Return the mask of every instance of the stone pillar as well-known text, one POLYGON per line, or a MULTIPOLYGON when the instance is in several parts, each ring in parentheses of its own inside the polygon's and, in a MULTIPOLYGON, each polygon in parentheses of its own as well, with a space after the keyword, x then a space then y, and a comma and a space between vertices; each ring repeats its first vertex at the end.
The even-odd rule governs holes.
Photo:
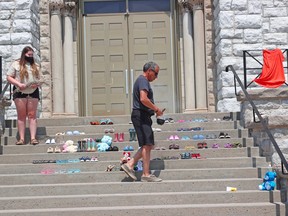
POLYGON ((73 59, 74 61, 73 44, 73 33, 72 14, 74 10, 74 6, 71 4, 66 4, 64 8, 64 42, 63 46, 64 58, 64 91, 65 105, 64 103, 65 110, 65 114, 70 114, 75 115, 75 103, 74 105, 75 98, 75 94, 74 87, 75 89, 74 76, 74 64, 73 59))
POLYGON ((193 16, 194 38, 194 42, 195 70, 195 74, 196 96, 196 109, 200 111, 205 110, 207 110, 207 85, 205 55, 205 44, 204 23, 204 19, 203 4, 201 3, 197 3, 193 5, 193 16))
POLYGON ((63 61, 62 42, 62 38, 61 15, 61 10, 62 4, 58 3, 51 3, 51 49, 52 77, 52 87, 53 109, 53 114, 59 114, 64 113, 64 92, 63 71, 63 61))
POLYGON ((183 39, 184 61, 184 74, 185 96, 185 108, 184 112, 187 112, 195 110, 195 83, 194 70, 193 39, 192 15, 190 11, 187 6, 186 8, 184 5, 183 12, 183 39))

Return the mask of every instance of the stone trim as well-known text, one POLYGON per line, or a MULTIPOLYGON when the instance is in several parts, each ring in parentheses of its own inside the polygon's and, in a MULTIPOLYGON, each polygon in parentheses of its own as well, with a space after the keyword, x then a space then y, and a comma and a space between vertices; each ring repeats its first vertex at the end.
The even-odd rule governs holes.
MULTIPOLYGON (((193 10, 197 10, 201 9, 204 13, 204 25, 205 45, 206 53, 205 51, 206 59, 206 74, 207 90, 208 112, 216 112, 216 98, 217 93, 216 88, 217 83, 216 80, 216 76, 215 60, 215 50, 214 52, 215 46, 214 42, 215 38, 215 35, 213 31, 213 4, 211 0, 178 0, 179 9, 184 11, 189 10, 193 14, 193 10)), ((181 86, 183 89, 183 82, 181 86)))

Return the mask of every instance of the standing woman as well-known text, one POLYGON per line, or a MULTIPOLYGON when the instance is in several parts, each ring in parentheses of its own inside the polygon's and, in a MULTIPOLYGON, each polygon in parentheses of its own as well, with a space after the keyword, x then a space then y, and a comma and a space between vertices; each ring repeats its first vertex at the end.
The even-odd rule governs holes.
POLYGON ((38 103, 40 99, 39 95, 40 77, 40 69, 39 65, 35 63, 33 55, 34 51, 31 47, 27 46, 22 50, 20 59, 13 62, 10 68, 7 73, 7 81, 13 85, 13 99, 16 107, 17 113, 17 121, 18 127, 19 139, 16 143, 16 145, 24 145, 25 136, 26 120, 27 116, 29 121, 30 137, 31 139, 29 143, 35 145, 40 143, 36 138, 37 122, 36 116, 38 103))

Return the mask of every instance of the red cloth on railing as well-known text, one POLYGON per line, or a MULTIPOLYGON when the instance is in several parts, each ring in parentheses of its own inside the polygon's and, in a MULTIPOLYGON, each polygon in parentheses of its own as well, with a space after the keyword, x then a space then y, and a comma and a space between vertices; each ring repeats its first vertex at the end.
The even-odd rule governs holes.
POLYGON ((282 51, 279 49, 275 49, 273 50, 263 50, 263 65, 262 72, 258 78, 254 79, 255 82, 262 86, 269 88, 276 88, 280 86, 285 83, 284 67, 283 66, 284 57, 282 51))

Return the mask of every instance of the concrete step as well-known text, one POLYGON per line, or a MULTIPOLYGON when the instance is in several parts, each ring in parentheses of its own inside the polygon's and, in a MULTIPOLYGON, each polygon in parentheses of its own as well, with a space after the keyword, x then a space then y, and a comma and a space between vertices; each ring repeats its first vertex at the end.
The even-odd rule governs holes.
MULTIPOLYGON (((265 158, 260 157, 252 158, 246 157, 241 157, 237 158, 235 157, 233 158, 209 158, 205 160, 196 159, 186 160, 177 160, 151 161, 150 168, 154 170, 175 169, 199 169, 210 168, 208 169, 217 168, 228 168, 251 167, 268 167, 268 164, 265 160, 265 158)), ((44 164, 31 164, 33 163, 25 164, 0 164, 0 174, 13 174, 42 173, 40 172, 48 169, 54 171, 66 169, 79 169, 84 172, 101 171, 105 171, 108 165, 115 165, 119 169, 120 164, 120 160, 115 161, 110 161, 88 162, 69 163, 63 164, 50 163, 44 164)))
MULTIPOLYGON (((131 116, 129 115, 117 115, 113 116, 100 116, 94 117, 96 116, 80 117, 66 117, 60 118, 62 117, 52 118, 42 118, 38 119, 38 123, 39 127, 46 126, 44 127, 51 126, 68 126, 68 127, 72 125, 74 126, 79 125, 90 125, 91 120, 92 121, 99 121, 102 119, 106 119, 108 118, 112 120, 114 124, 112 125, 124 124, 128 124, 131 120, 131 116)), ((233 120, 237 120, 237 117, 238 113, 222 112, 211 112, 207 113, 189 113, 191 114, 185 113, 165 113, 165 118, 173 118, 175 122, 182 120, 189 121, 197 119, 206 119, 210 122, 212 122, 216 118, 223 120, 224 115, 225 116, 230 116, 233 120)), ((7 128, 17 127, 17 125, 16 120, 6 120, 5 123, 7 128)), ((151 118, 154 122, 155 116, 151 118)))
MULTIPOLYGON (((78 159, 84 156, 88 156, 90 157, 95 156, 101 161, 121 160, 119 159, 123 157, 123 151, 95 152, 87 152, 65 153, 41 153, 35 154, 32 150, 30 154, 5 154, 0 157, 0 164, 16 164, 31 163, 35 160, 55 160, 74 159, 78 159)), ((211 148, 205 149, 196 149, 188 151, 184 149, 174 150, 153 150, 151 154, 151 160, 157 158, 177 157, 180 158, 180 153, 186 152, 199 153, 202 159, 208 158, 239 157, 259 157, 259 147, 245 147, 243 148, 223 148, 215 149, 211 148)), ((135 152, 131 152, 132 157, 135 152)))
MULTIPOLYGON (((127 124, 104 125, 90 125, 90 122, 89 125, 79 125, 73 126, 75 125, 65 126, 58 125, 52 126, 38 126, 37 130, 37 134, 43 136, 43 135, 50 136, 56 136, 54 135, 61 132, 74 131, 79 131, 84 132, 88 134, 99 133, 104 133, 106 129, 113 129, 117 132, 128 132, 129 128, 134 128, 132 124, 126 123, 127 124)), ((151 126, 154 128, 158 128, 164 131, 176 131, 182 129, 201 127, 205 130, 218 130, 234 129, 241 128, 239 125, 239 121, 221 121, 221 123, 217 122, 195 122, 175 123, 165 124, 161 126, 154 124, 151 126)), ((4 136, 16 136, 17 132, 17 127, 13 128, 6 128, 5 131, 4 136)), ((28 125, 25 132, 29 132, 28 125)))
POLYGON ((224 203, 226 204, 231 203, 235 204, 237 203, 276 202, 280 201, 280 191, 274 191, 270 193, 254 190, 251 191, 237 191, 236 193, 223 191, 201 192, 167 192, 133 193, 95 194, 71 195, 45 196, 37 195, 39 196, 19 197, 0 197, 1 207, 0 205, 0 210, 25 209, 30 209, 36 205, 38 209, 45 208, 68 208, 72 206, 75 207, 95 207, 93 206, 110 207, 112 202, 119 206, 126 206, 128 202, 130 206, 162 205, 164 203, 167 205, 204 204, 220 204, 224 203))
MULTIPOLYGON (((280 191, 276 190, 270 192, 258 190, 258 185, 262 183, 262 179, 267 170, 267 163, 264 157, 259 157, 259 148, 254 146, 253 138, 249 136, 249 131, 240 126, 238 113, 199 113, 195 114, 168 114, 164 116, 173 118, 176 123, 168 123, 161 126, 155 124, 155 117, 153 117, 155 132, 156 147, 166 147, 166 150, 152 150, 151 165, 152 173, 162 178, 164 182, 154 183, 133 182, 120 168, 120 160, 123 156, 123 148, 127 145, 137 149, 139 143, 129 141, 130 135, 128 130, 133 127, 130 123, 130 116, 84 117, 48 119, 38 119, 38 135, 41 142, 38 146, 27 145, 23 146, 15 146, 17 132, 16 121, 7 121, 5 135, 0 139, 1 145, 0 168, 0 215, 7 215, 36 216, 53 215, 111 215, 131 215, 140 214, 146 216, 194 215, 207 216, 213 215, 232 216, 286 215, 284 204, 280 202, 280 191), (47 148, 60 146, 70 138, 76 143, 84 138, 102 138, 106 128, 114 128, 117 133, 124 133, 125 142, 113 142, 112 145, 118 147, 120 151, 114 152, 47 153, 47 148), (84 156, 97 156, 99 162, 83 162, 60 164, 53 163, 41 164, 32 164, 33 160, 59 160, 78 159, 84 156), (216 134, 217 139, 193 140, 167 140, 171 135, 186 136, 216 134), (167 157, 179 157, 182 152, 200 153, 202 159, 178 159, 168 160, 167 157), (98 121, 109 117, 114 123, 113 125, 90 125, 90 121, 98 121), (69 131, 86 132, 82 135, 65 136, 55 136, 56 133, 69 131), (243 144, 243 148, 224 148, 224 144, 236 142, 243 144), (204 127, 203 131, 179 131, 180 128, 204 127), (219 132, 229 133, 231 139, 218 139, 219 132), (234 121, 213 121, 215 117, 223 120, 223 116, 231 116, 234 121), (208 149, 197 149, 198 142, 207 142, 208 149), (57 143, 53 145, 44 144, 47 138, 55 138, 57 143), (180 145, 180 150, 169 150, 171 143, 180 145), (225 187, 237 187, 237 192, 227 192, 225 187), (109 164, 117 166, 110 172, 104 171, 109 164), (197 118, 207 119, 207 122, 196 122, 197 118), (217 142, 221 148, 217 149, 211 148, 217 142), (186 150, 188 146, 195 146, 193 150, 186 150), (80 171, 78 173, 69 173, 72 169, 80 171), (177 120, 186 120, 178 124, 177 120), (52 174, 44 173, 52 170, 52 174)), ((135 172, 139 181, 142 172, 135 172)), ((114 139, 114 133, 107 134, 114 139)))
MULTIPOLYGON (((164 147, 168 151, 171 144, 175 144, 179 145, 180 149, 185 149, 185 147, 194 147, 195 150, 197 150, 197 144, 200 142, 206 142, 208 148, 212 148, 213 144, 218 144, 220 148, 224 148, 226 143, 241 143, 243 147, 251 147, 254 145, 253 138, 233 138, 229 139, 217 139, 195 140, 177 140, 173 141, 167 140, 155 140, 155 147, 164 147)), ((12 154, 17 154, 22 153, 20 154, 42 153, 46 153, 49 147, 55 148, 56 146, 60 147, 62 146, 61 142, 64 143, 68 140, 56 140, 56 144, 47 144, 43 143, 47 140, 43 140, 39 145, 35 146, 29 144, 21 146, 18 146, 14 144, 3 146, 3 155, 12 154)), ((122 150, 127 146, 132 146, 135 150, 139 148, 138 142, 130 142, 113 142, 111 146, 117 146, 120 152, 122 150)), ((78 140, 75 139, 74 143, 76 146, 78 140)))
POLYGON ((267 202, 259 203, 255 203, 235 203, 213 204, 191 204, 169 205, 152 205, 142 206, 144 205, 136 206, 117 206, 117 203, 113 203, 108 207, 88 207, 80 208, 76 207, 62 208, 50 208, 40 209, 36 207, 32 209, 2 210, 0 214, 4 216, 8 216, 12 214, 16 216, 20 215, 23 216, 51 216, 51 214, 55 215, 68 216, 77 216, 81 215, 90 216, 94 216, 97 212, 97 215, 106 216, 117 216, 121 215, 130 216, 135 216, 135 212, 141 212, 141 216, 149 216, 153 215, 162 216, 188 215, 195 216, 213 216, 217 215, 226 216, 240 216, 247 215, 251 216, 268 215, 273 215, 280 216, 285 215, 285 204, 281 203, 271 203, 267 202))
MULTIPOLYGON (((62 174, 53 174, 49 175, 37 174, 0 174, 0 181, 2 185, 9 185, 32 184, 65 183, 98 182, 113 182, 132 181, 126 175, 123 171, 116 170, 111 172, 100 171, 88 172, 84 172, 69 174, 66 173, 62 174)), ((247 178, 261 178, 264 174, 265 169, 244 167, 245 168, 225 168, 203 169, 176 169, 155 170, 150 172, 164 180, 178 180, 201 179, 212 179, 247 178)), ((136 175, 139 180, 143 172, 136 172, 136 175)))
POLYGON ((182 180, 166 180, 160 183, 152 184, 148 187, 146 183, 138 181, 139 182, 102 182, 60 183, 37 184, 5 185, 0 185, 0 193, 5 197, 14 197, 17 190, 17 197, 28 196, 47 196, 70 195, 74 195, 104 194, 125 193, 141 193, 164 192, 185 192, 189 191, 192 192, 203 191, 201 192, 210 191, 226 191, 226 187, 236 187, 238 191, 254 190, 258 188, 258 185, 262 183, 262 180, 258 178, 233 178, 229 179, 204 179, 182 180))
MULTIPOLYGON (((188 136, 192 140, 194 135, 203 135, 205 139, 206 140, 210 140, 206 137, 216 137, 215 140, 221 140, 218 135, 223 131, 215 130, 205 130, 201 131, 167 131, 155 132, 154 134, 155 140, 169 140, 170 135, 177 135, 180 139, 184 136, 188 136)), ((107 135, 113 138, 114 141, 115 135, 116 134, 112 134, 98 133, 92 132, 90 133, 86 133, 82 135, 65 135, 61 136, 41 135, 37 136, 41 143, 45 143, 46 139, 49 138, 53 138, 59 142, 67 140, 71 140, 70 139, 74 141, 83 139, 89 137, 89 138, 100 139, 105 135, 107 135)), ((247 129, 227 129, 223 132, 226 134, 226 133, 232 138, 248 138, 249 134, 247 129)), ((17 141, 16 136, 5 136, 0 139, 1 143, 1 145, 15 145, 16 139, 17 141)), ((127 132, 123 132, 124 134, 124 141, 129 142, 130 136, 130 135, 127 129, 127 132)), ((25 137, 26 143, 29 143, 29 137, 25 137)), ((200 141, 197 138, 196 141, 200 141)), ((223 139, 226 140, 230 140, 228 139, 223 139)), ((30 133, 25 133, 28 134, 30 133)))

